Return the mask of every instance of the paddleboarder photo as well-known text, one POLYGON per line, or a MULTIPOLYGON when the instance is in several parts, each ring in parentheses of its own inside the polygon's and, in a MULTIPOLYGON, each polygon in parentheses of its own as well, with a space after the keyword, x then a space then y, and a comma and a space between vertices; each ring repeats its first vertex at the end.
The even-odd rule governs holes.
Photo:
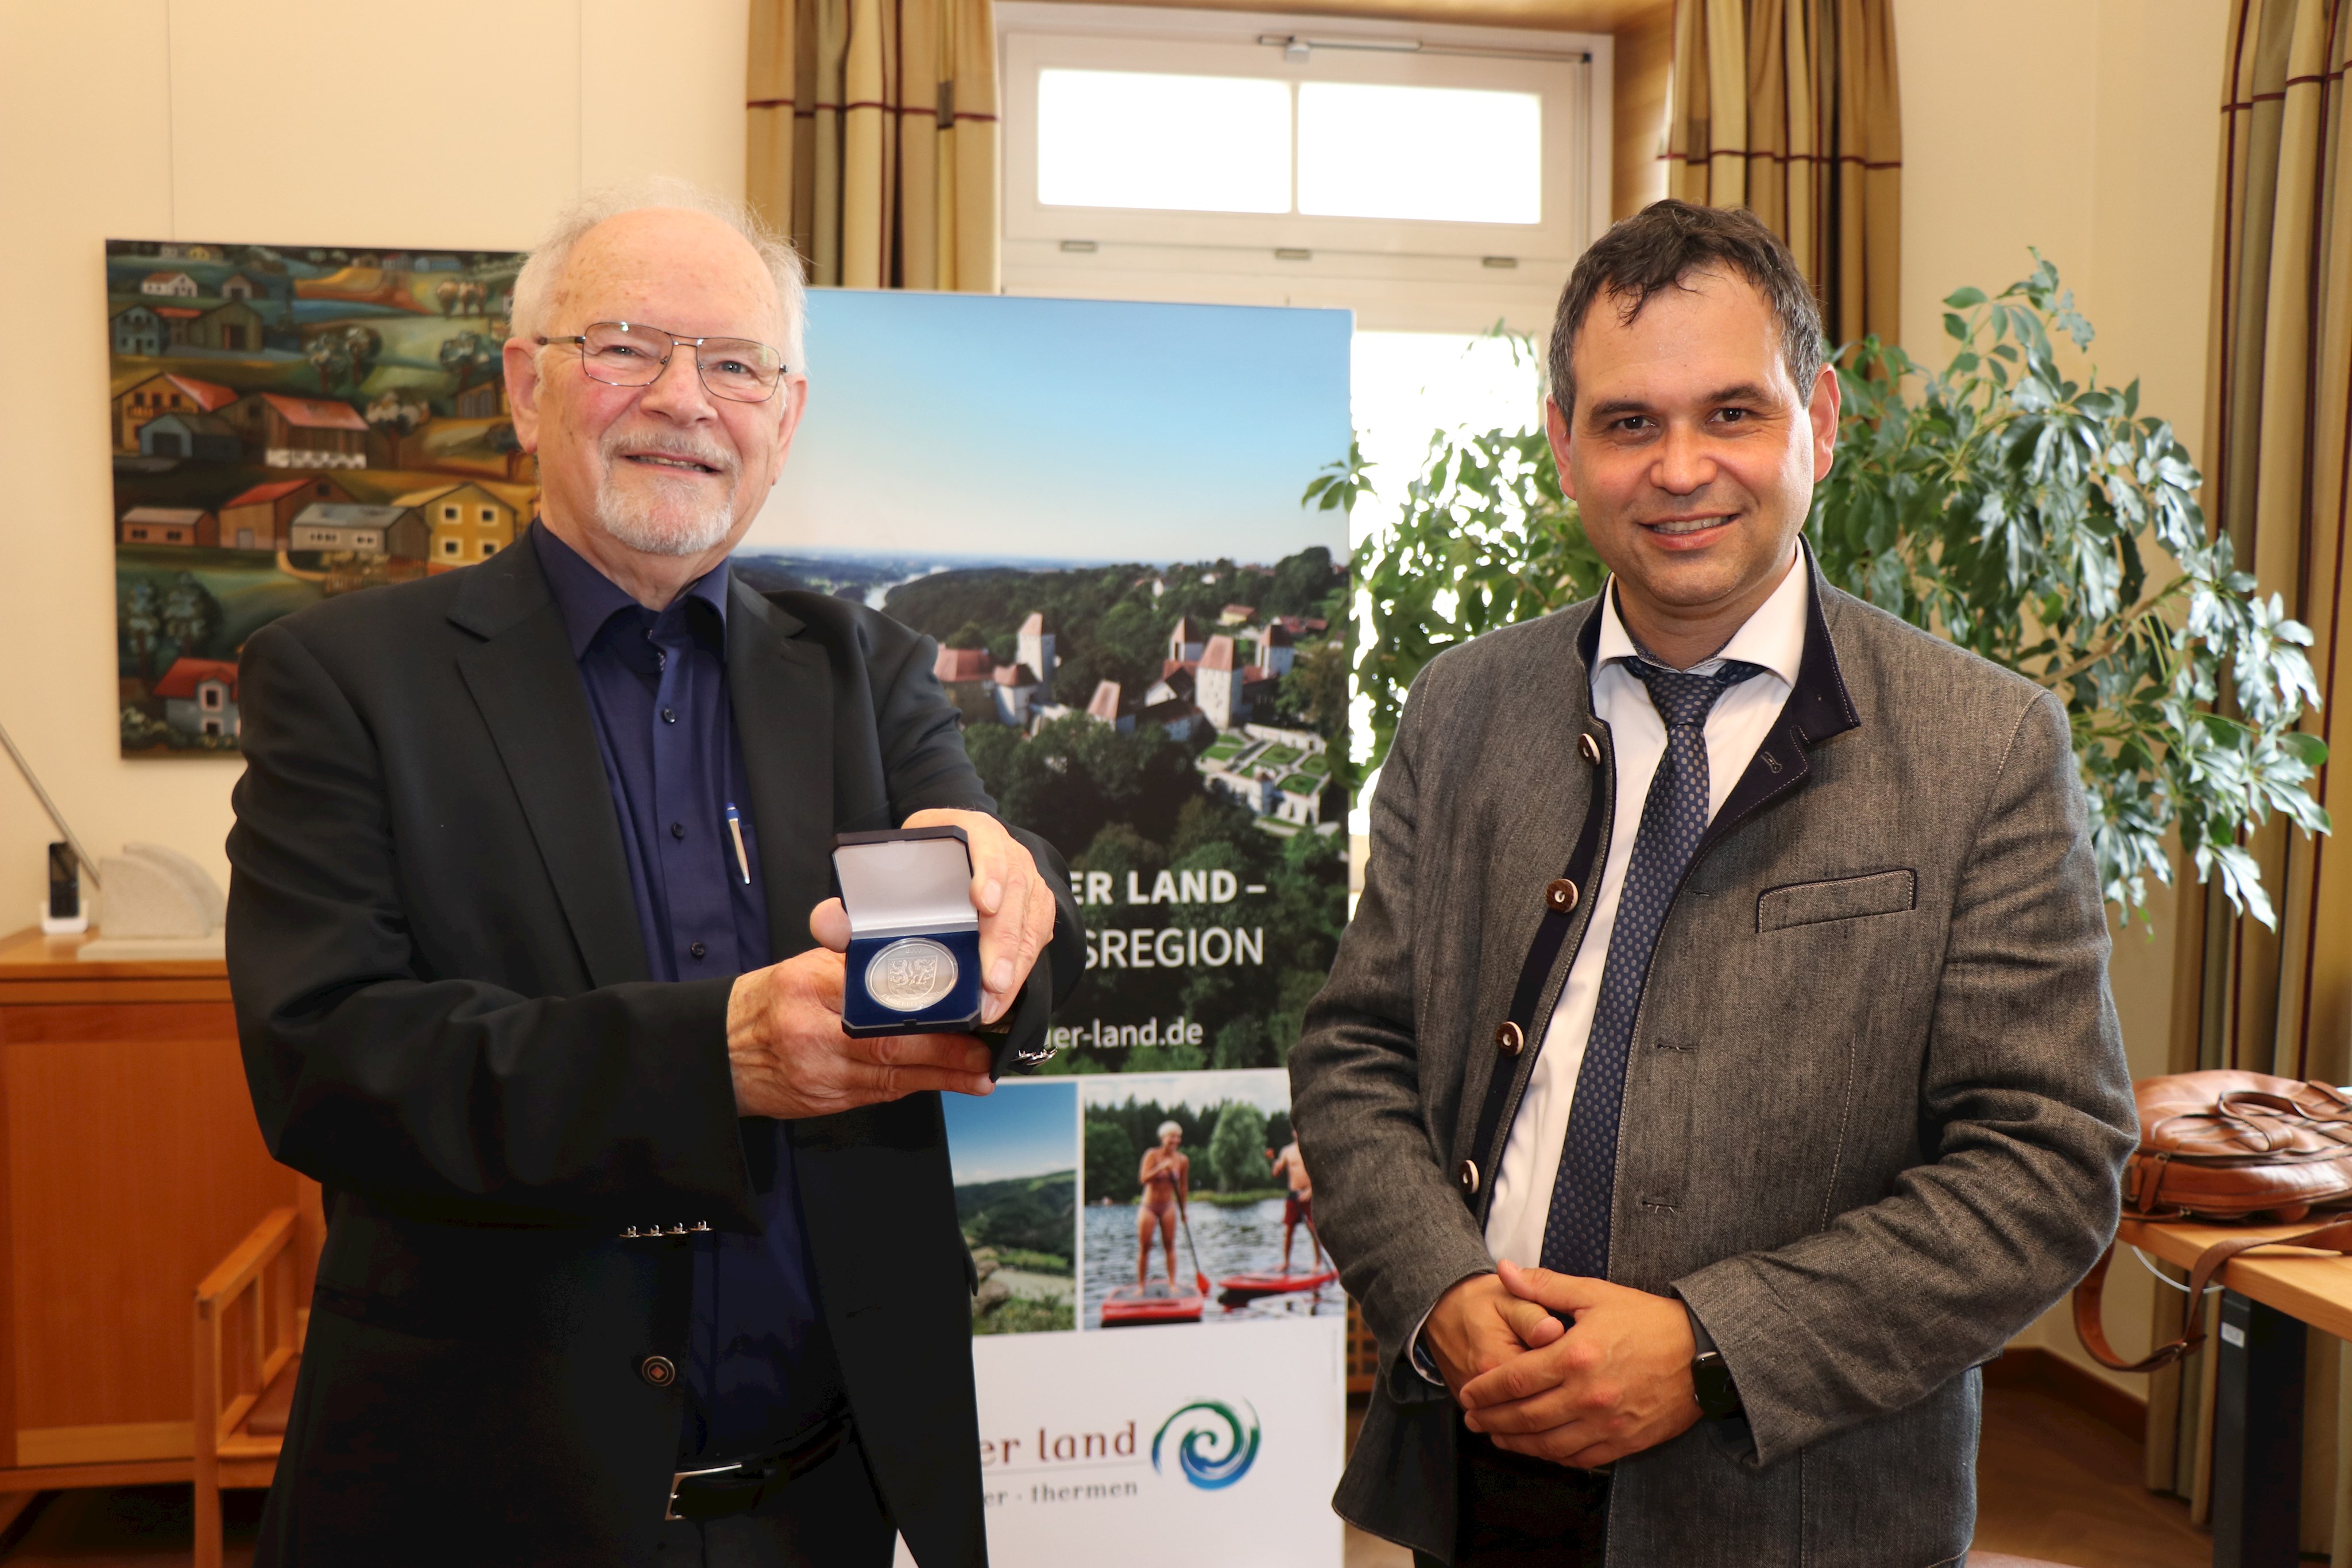
POLYGON ((1182 1323, 1231 1324, 1280 1317, 1344 1313, 1345 1301, 1313 1226, 1312 1184, 1290 1127, 1287 1073, 1264 1069, 1081 1076, 1084 1180, 1082 1298, 1078 1327, 1088 1330, 1182 1323), (1297 1229, 1307 1228, 1307 1256, 1297 1252, 1297 1229))
POLYGON ((1295 1138, 1277 1152, 1268 1150, 1275 1178, 1287 1183, 1287 1195, 1285 1201, 1283 1246, 1281 1273, 1289 1275, 1296 1230, 1302 1223, 1306 1225, 1313 1247, 1318 1273, 1324 1267, 1324 1257, 1311 1215, 1312 1184, 1298 1142, 1295 1138))
POLYGON ((1158 1125, 1158 1143, 1144 1153, 1135 1178, 1140 1190, 1136 1229, 1138 1250, 1135 1284, 1112 1291, 1100 1306, 1102 1326, 1200 1321, 1210 1286, 1192 1243, 1187 1207, 1192 1160, 1182 1150, 1183 1127, 1172 1118, 1158 1125), (1175 1235, 1181 1228, 1195 1266, 1190 1285, 1180 1282, 1176 1271, 1175 1235), (1150 1281, 1150 1265, 1155 1235, 1163 1242, 1167 1265, 1167 1280, 1157 1284, 1150 1281))
POLYGON ((1164 1247, 1168 1281, 1172 1288, 1176 1281, 1176 1234, 1180 1211, 1189 1195, 1191 1159, 1181 1149, 1183 1132, 1181 1124, 1170 1119, 1158 1127, 1159 1144, 1143 1154, 1138 1176, 1144 1194, 1139 1210, 1136 1284, 1145 1288, 1156 1231, 1164 1247))

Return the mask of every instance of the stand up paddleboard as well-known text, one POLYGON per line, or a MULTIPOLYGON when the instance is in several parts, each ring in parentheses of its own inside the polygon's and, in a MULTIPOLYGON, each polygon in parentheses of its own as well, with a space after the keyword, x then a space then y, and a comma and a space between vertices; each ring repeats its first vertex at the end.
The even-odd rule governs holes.
POLYGON ((1205 1293, 1175 1290, 1163 1281, 1143 1286, 1123 1285, 1113 1290, 1102 1301, 1100 1320, 1104 1328, 1171 1322, 1197 1322, 1202 1319, 1206 1302, 1205 1293))
POLYGON ((1223 1305, 1233 1307, 1265 1297, 1318 1289, 1337 1281, 1337 1270, 1327 1265, 1318 1271, 1309 1274, 1255 1272, 1235 1275, 1220 1281, 1218 1299, 1223 1305))

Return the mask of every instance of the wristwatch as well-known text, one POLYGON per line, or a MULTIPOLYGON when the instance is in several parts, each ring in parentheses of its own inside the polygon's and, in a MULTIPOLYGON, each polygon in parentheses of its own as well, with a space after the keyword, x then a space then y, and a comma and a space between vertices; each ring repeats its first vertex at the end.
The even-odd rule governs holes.
POLYGON ((1706 1419, 1722 1420, 1741 1414, 1744 1407, 1738 1389, 1719 1351, 1711 1348, 1701 1352, 1694 1357, 1692 1367, 1696 1400, 1706 1419))
POLYGON ((1695 1398, 1706 1420, 1724 1420, 1740 1415, 1745 1407, 1729 1369, 1709 1334, 1694 1312, 1688 1315, 1696 1352, 1691 1364, 1695 1398))

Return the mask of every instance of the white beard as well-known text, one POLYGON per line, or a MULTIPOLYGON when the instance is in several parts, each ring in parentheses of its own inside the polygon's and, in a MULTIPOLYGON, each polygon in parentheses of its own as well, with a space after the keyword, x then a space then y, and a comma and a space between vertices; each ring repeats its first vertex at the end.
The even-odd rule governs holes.
MULTIPOLYGON (((721 544, 734 526, 734 485, 686 511, 680 500, 638 492, 625 492, 615 482, 615 469, 624 459, 608 447, 604 453, 604 473, 594 501, 595 522, 605 533, 630 549, 647 555, 682 557, 701 553, 721 544)), ((730 455, 716 447, 697 443, 686 447, 664 445, 662 452, 705 463, 732 480, 737 471, 730 455)))
POLYGON ((735 523, 730 497, 719 498, 682 518, 657 504, 624 498, 609 490, 599 491, 595 510, 596 521, 603 530, 627 548, 646 555, 688 557, 712 549, 724 540, 735 523))

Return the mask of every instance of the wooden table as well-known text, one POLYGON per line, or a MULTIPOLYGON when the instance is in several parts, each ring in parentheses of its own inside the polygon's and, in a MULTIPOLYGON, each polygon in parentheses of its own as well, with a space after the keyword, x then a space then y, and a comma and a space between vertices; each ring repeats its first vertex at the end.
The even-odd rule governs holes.
POLYGON ((74 956, 84 937, 45 938, 29 930, 0 940, 0 1492, 186 1480, 192 1477, 193 1292, 196 1283, 275 1208, 302 1205, 298 1175, 270 1159, 256 1124, 239 1058, 224 965, 219 960, 80 963, 74 956))
MULTIPOLYGON (((2208 1347, 2217 1357, 2213 1443, 2212 1526, 2216 1568, 2293 1568, 2298 1558, 2306 1323, 2342 1339, 2352 1339, 2352 1257, 2299 1249, 2264 1250, 2232 1261, 2222 1270, 2219 1340, 2208 1347)), ((2289 1226, 2243 1227, 2125 1220, 2118 1239, 2186 1270, 2213 1242, 2250 1234, 2285 1236, 2314 1228, 2317 1219, 2289 1226)))

